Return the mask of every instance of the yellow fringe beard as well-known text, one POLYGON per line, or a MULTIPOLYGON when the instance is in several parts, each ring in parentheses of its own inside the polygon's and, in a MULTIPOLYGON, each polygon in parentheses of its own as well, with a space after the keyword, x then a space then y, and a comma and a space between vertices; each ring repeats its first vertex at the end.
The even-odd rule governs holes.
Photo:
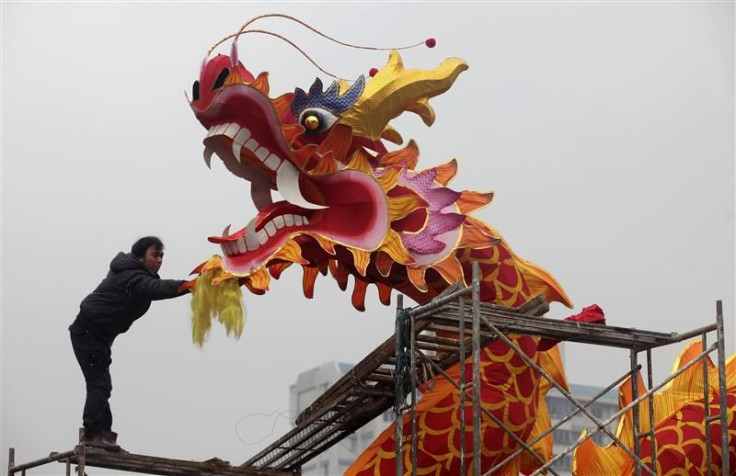
POLYGON ((217 318, 225 327, 227 336, 233 335, 236 339, 240 338, 244 327, 245 313, 242 301, 242 292, 237 279, 224 279, 217 284, 213 284, 213 280, 225 272, 220 268, 208 270, 197 278, 192 298, 191 305, 193 313, 192 318, 192 339, 195 344, 201 347, 207 338, 212 325, 213 319, 217 318))

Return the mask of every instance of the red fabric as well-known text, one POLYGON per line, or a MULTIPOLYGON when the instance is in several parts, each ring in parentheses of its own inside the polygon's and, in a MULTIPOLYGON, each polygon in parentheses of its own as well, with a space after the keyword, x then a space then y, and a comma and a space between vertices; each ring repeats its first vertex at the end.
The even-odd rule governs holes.
MULTIPOLYGON (((563 321, 580 322, 605 325, 606 323, 604 312, 597 304, 586 307, 579 313, 568 317, 563 321)), ((542 338, 539 342, 537 348, 540 351, 545 351, 550 349, 561 341, 554 339, 542 338)))

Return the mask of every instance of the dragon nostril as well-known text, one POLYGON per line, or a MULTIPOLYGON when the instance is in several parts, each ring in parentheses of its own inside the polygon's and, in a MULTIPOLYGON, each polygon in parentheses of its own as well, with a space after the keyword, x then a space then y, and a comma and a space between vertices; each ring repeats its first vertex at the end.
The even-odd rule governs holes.
POLYGON ((220 73, 216 79, 214 84, 212 88, 213 91, 223 86, 230 72, 228 68, 223 68, 223 69, 220 73))
POLYGON ((199 98, 199 81, 195 81, 193 84, 192 88, 193 96, 193 101, 197 101, 199 98))

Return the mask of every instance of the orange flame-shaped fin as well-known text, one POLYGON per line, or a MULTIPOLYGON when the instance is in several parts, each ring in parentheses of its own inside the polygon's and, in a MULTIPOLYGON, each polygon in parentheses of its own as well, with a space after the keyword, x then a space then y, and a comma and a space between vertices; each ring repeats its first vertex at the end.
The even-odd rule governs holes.
POLYGON ((354 265, 356 269, 361 276, 365 276, 366 272, 370 259, 370 254, 369 252, 352 248, 349 248, 349 251, 353 254, 354 265))
POLYGON ((328 153, 318 161, 316 165, 310 170, 310 174, 315 175, 326 175, 334 173, 338 170, 337 162, 332 158, 332 154, 328 153))
MULTIPOLYGON (((404 246, 397 232, 393 230, 389 229, 379 249, 387 254, 396 262, 405 265, 414 264, 415 260, 404 246)), ((390 263, 383 271, 379 266, 379 271, 384 277, 388 276, 383 274, 384 270, 387 272, 390 271, 390 263)), ((376 257, 377 268, 378 264, 379 257, 376 257)), ((382 263, 381 266, 386 266, 386 263, 382 263)))
POLYGON ((283 271, 293 264, 293 262, 283 261, 279 262, 273 263, 268 266, 268 269, 271 275, 275 279, 279 279, 279 278, 283 271))
POLYGON ((266 290, 256 288, 253 286, 249 277, 245 277, 243 278, 239 278, 239 283, 241 286, 244 285, 248 288, 251 293, 258 295, 262 295, 266 293, 266 290))
POLYGON ((279 118, 289 111, 294 97, 294 93, 286 93, 272 100, 272 103, 276 113, 279 118))
POLYGON ((364 303, 366 294, 367 287, 369 283, 360 279, 357 277, 355 277, 355 283, 353 292, 351 300, 353 305, 356 309, 360 311, 364 311, 365 307, 364 303))
POLYGON ((309 298, 309 299, 313 298, 316 279, 319 272, 319 270, 317 267, 309 266, 303 266, 303 290, 305 297, 309 298))
POLYGON ((435 167, 436 174, 435 179, 436 182, 445 187, 452 179, 456 175, 457 169, 457 161, 454 157, 450 162, 443 164, 439 166, 435 167))
POLYGON ((270 88, 268 78, 268 72, 261 72, 256 78, 251 85, 254 88, 258 90, 264 94, 268 96, 270 88))
POLYGON ((376 267, 381 275, 384 277, 388 277, 391 271, 392 266, 395 261, 385 252, 379 251, 376 255, 376 262, 375 260, 376 267))
POLYGON ((418 290, 425 293, 428 289, 427 285, 425 281, 425 277, 426 267, 421 267, 417 268, 415 267, 407 267, 407 273, 410 281, 418 290))
POLYGON ((251 275, 249 277, 250 284, 249 288, 257 289, 265 291, 268 291, 271 277, 264 267, 257 271, 251 275))
POLYGON ((293 160, 296 166, 304 171, 309 161, 309 160, 316 151, 318 147, 316 144, 308 144, 296 150, 292 153, 293 160))
POLYGON ((345 291, 347 287, 349 273, 345 265, 335 260, 330 260, 329 265, 329 270, 333 277, 337 282, 341 290, 345 291))
POLYGON ((304 128, 300 125, 294 124, 289 124, 282 126, 283 135, 287 144, 291 146, 296 138, 304 132, 304 128))
POLYGON ((319 235, 310 235, 319 245, 322 249, 331 255, 335 255, 336 254, 334 242, 330 240, 319 235))
POLYGON ((364 149, 360 148, 355 150, 347 164, 347 168, 355 169, 367 174, 372 174, 372 169, 370 163, 370 156, 364 149))
POLYGON ((392 288, 384 283, 378 282, 374 284, 376 284, 378 291, 379 299, 381 303, 387 306, 390 305, 392 288))
POLYGON ((382 175, 376 179, 384 191, 388 191, 394 188, 398 182, 401 174, 402 168, 394 166, 387 168, 382 175))
POLYGON ((418 161, 419 153, 419 149, 415 141, 412 139, 404 148, 388 153, 382 157, 379 164, 380 166, 399 165, 404 165, 409 169, 414 169, 418 161))
POLYGON ((389 216, 390 221, 393 222, 402 219, 414 211, 420 208, 427 208, 428 206, 427 202, 417 195, 411 194, 406 194, 393 197, 387 197, 389 216))
POLYGON ((319 145, 318 152, 321 155, 326 155, 330 150, 333 154, 333 159, 345 164, 346 156, 352 142, 352 134, 350 126, 343 124, 334 124, 322 143, 319 145))
POLYGON ((466 215, 483 208, 489 204, 494 197, 494 192, 488 192, 484 193, 472 191, 463 191, 456 203, 460 213, 466 215))
POLYGON ((500 239, 489 236, 477 227, 472 225, 467 217, 464 223, 463 222, 461 237, 458 247, 460 248, 477 249, 488 248, 500 242, 500 239))
POLYGON ((462 267, 460 263, 454 254, 450 254, 447 258, 432 266, 436 270, 437 270, 444 280, 449 284, 453 284, 461 280, 465 283, 464 275, 462 267))
POLYGON ((274 256, 274 259, 279 259, 296 263, 304 265, 309 264, 309 261, 303 258, 301 254, 301 249, 299 245, 293 240, 290 238, 274 256))

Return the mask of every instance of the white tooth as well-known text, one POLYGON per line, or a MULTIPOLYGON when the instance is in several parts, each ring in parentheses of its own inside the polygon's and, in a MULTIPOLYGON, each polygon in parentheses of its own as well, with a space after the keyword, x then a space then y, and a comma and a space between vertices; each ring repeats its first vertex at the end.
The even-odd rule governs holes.
POLYGON ((302 216, 296 215, 294 217, 295 225, 297 226, 301 226, 302 224, 302 216))
POLYGON ((284 227, 285 225, 283 216, 277 216, 273 221, 277 229, 280 229, 284 227))
POLYGON ((257 237, 258 241, 261 245, 265 244, 268 238, 268 236, 264 230, 262 230, 257 233, 257 237))
POLYGON ((264 147, 259 147, 255 152, 256 157, 262 162, 268 157, 270 153, 268 149, 264 147))
POLYGON ((293 226, 294 222, 294 216, 290 214, 286 214, 285 216, 284 214, 284 218, 286 226, 293 226))
POLYGON ((232 139, 235 137, 240 128, 240 126, 239 125, 235 123, 231 123, 222 133, 224 135, 232 139))
POLYGON ((225 243, 220 243, 221 249, 224 255, 229 256, 229 253, 227 247, 226 248, 225 243))
POLYGON ((214 125, 209 128, 208 132, 206 137, 211 137, 216 131, 219 127, 219 125, 214 125))
POLYGON ((241 253, 245 253, 247 250, 246 244, 244 239, 245 238, 241 237, 237 240, 237 247, 239 252, 241 253))
POLYGON ((233 155, 238 162, 240 162, 240 157, 241 149, 246 141, 250 136, 250 131, 246 128, 241 128, 236 135, 233 140, 232 149, 233 155))
POLYGON ((245 236, 247 246, 248 250, 253 251, 257 249, 260 245, 257 237, 255 233, 251 231, 249 231, 245 236))
POLYGON ((221 236, 224 237, 229 236, 230 232, 230 228, 231 226, 229 223, 224 229, 221 236))
POLYGON ((277 156, 275 154, 271 154, 265 161, 264 164, 270 169, 276 171, 278 168, 281 163, 281 159, 277 156))
POLYGON ((299 188, 299 172, 289 161, 283 161, 277 172, 277 189, 286 200, 291 203, 305 209, 322 209, 326 208, 325 206, 317 205, 308 201, 303 197, 299 188))
POLYGON ((253 152, 255 152, 258 147, 258 143, 255 139, 251 138, 245 143, 245 147, 252 151, 253 152))
POLYGON ((304 226, 305 225, 308 225, 309 223, 307 217, 302 217, 304 226))
POLYGON ((205 147, 203 154, 204 161, 207 166, 207 167, 211 169, 211 160, 212 156, 214 153, 214 149, 213 149, 209 147, 205 147))
POLYGON ((243 145, 237 142, 233 142, 232 147, 232 153, 234 158, 240 163, 241 163, 241 159, 240 155, 242 146, 243 145))
POLYGON ((266 224, 264 228, 269 236, 274 236, 276 232, 276 228, 273 222, 270 222, 266 224))
POLYGON ((233 140, 236 142, 243 144, 250 138, 250 131, 246 128, 241 128, 236 135, 233 140))
POLYGON ((226 124, 221 124, 216 126, 214 130, 212 135, 215 136, 215 135, 219 135, 228 127, 229 123, 224 123, 226 124))

